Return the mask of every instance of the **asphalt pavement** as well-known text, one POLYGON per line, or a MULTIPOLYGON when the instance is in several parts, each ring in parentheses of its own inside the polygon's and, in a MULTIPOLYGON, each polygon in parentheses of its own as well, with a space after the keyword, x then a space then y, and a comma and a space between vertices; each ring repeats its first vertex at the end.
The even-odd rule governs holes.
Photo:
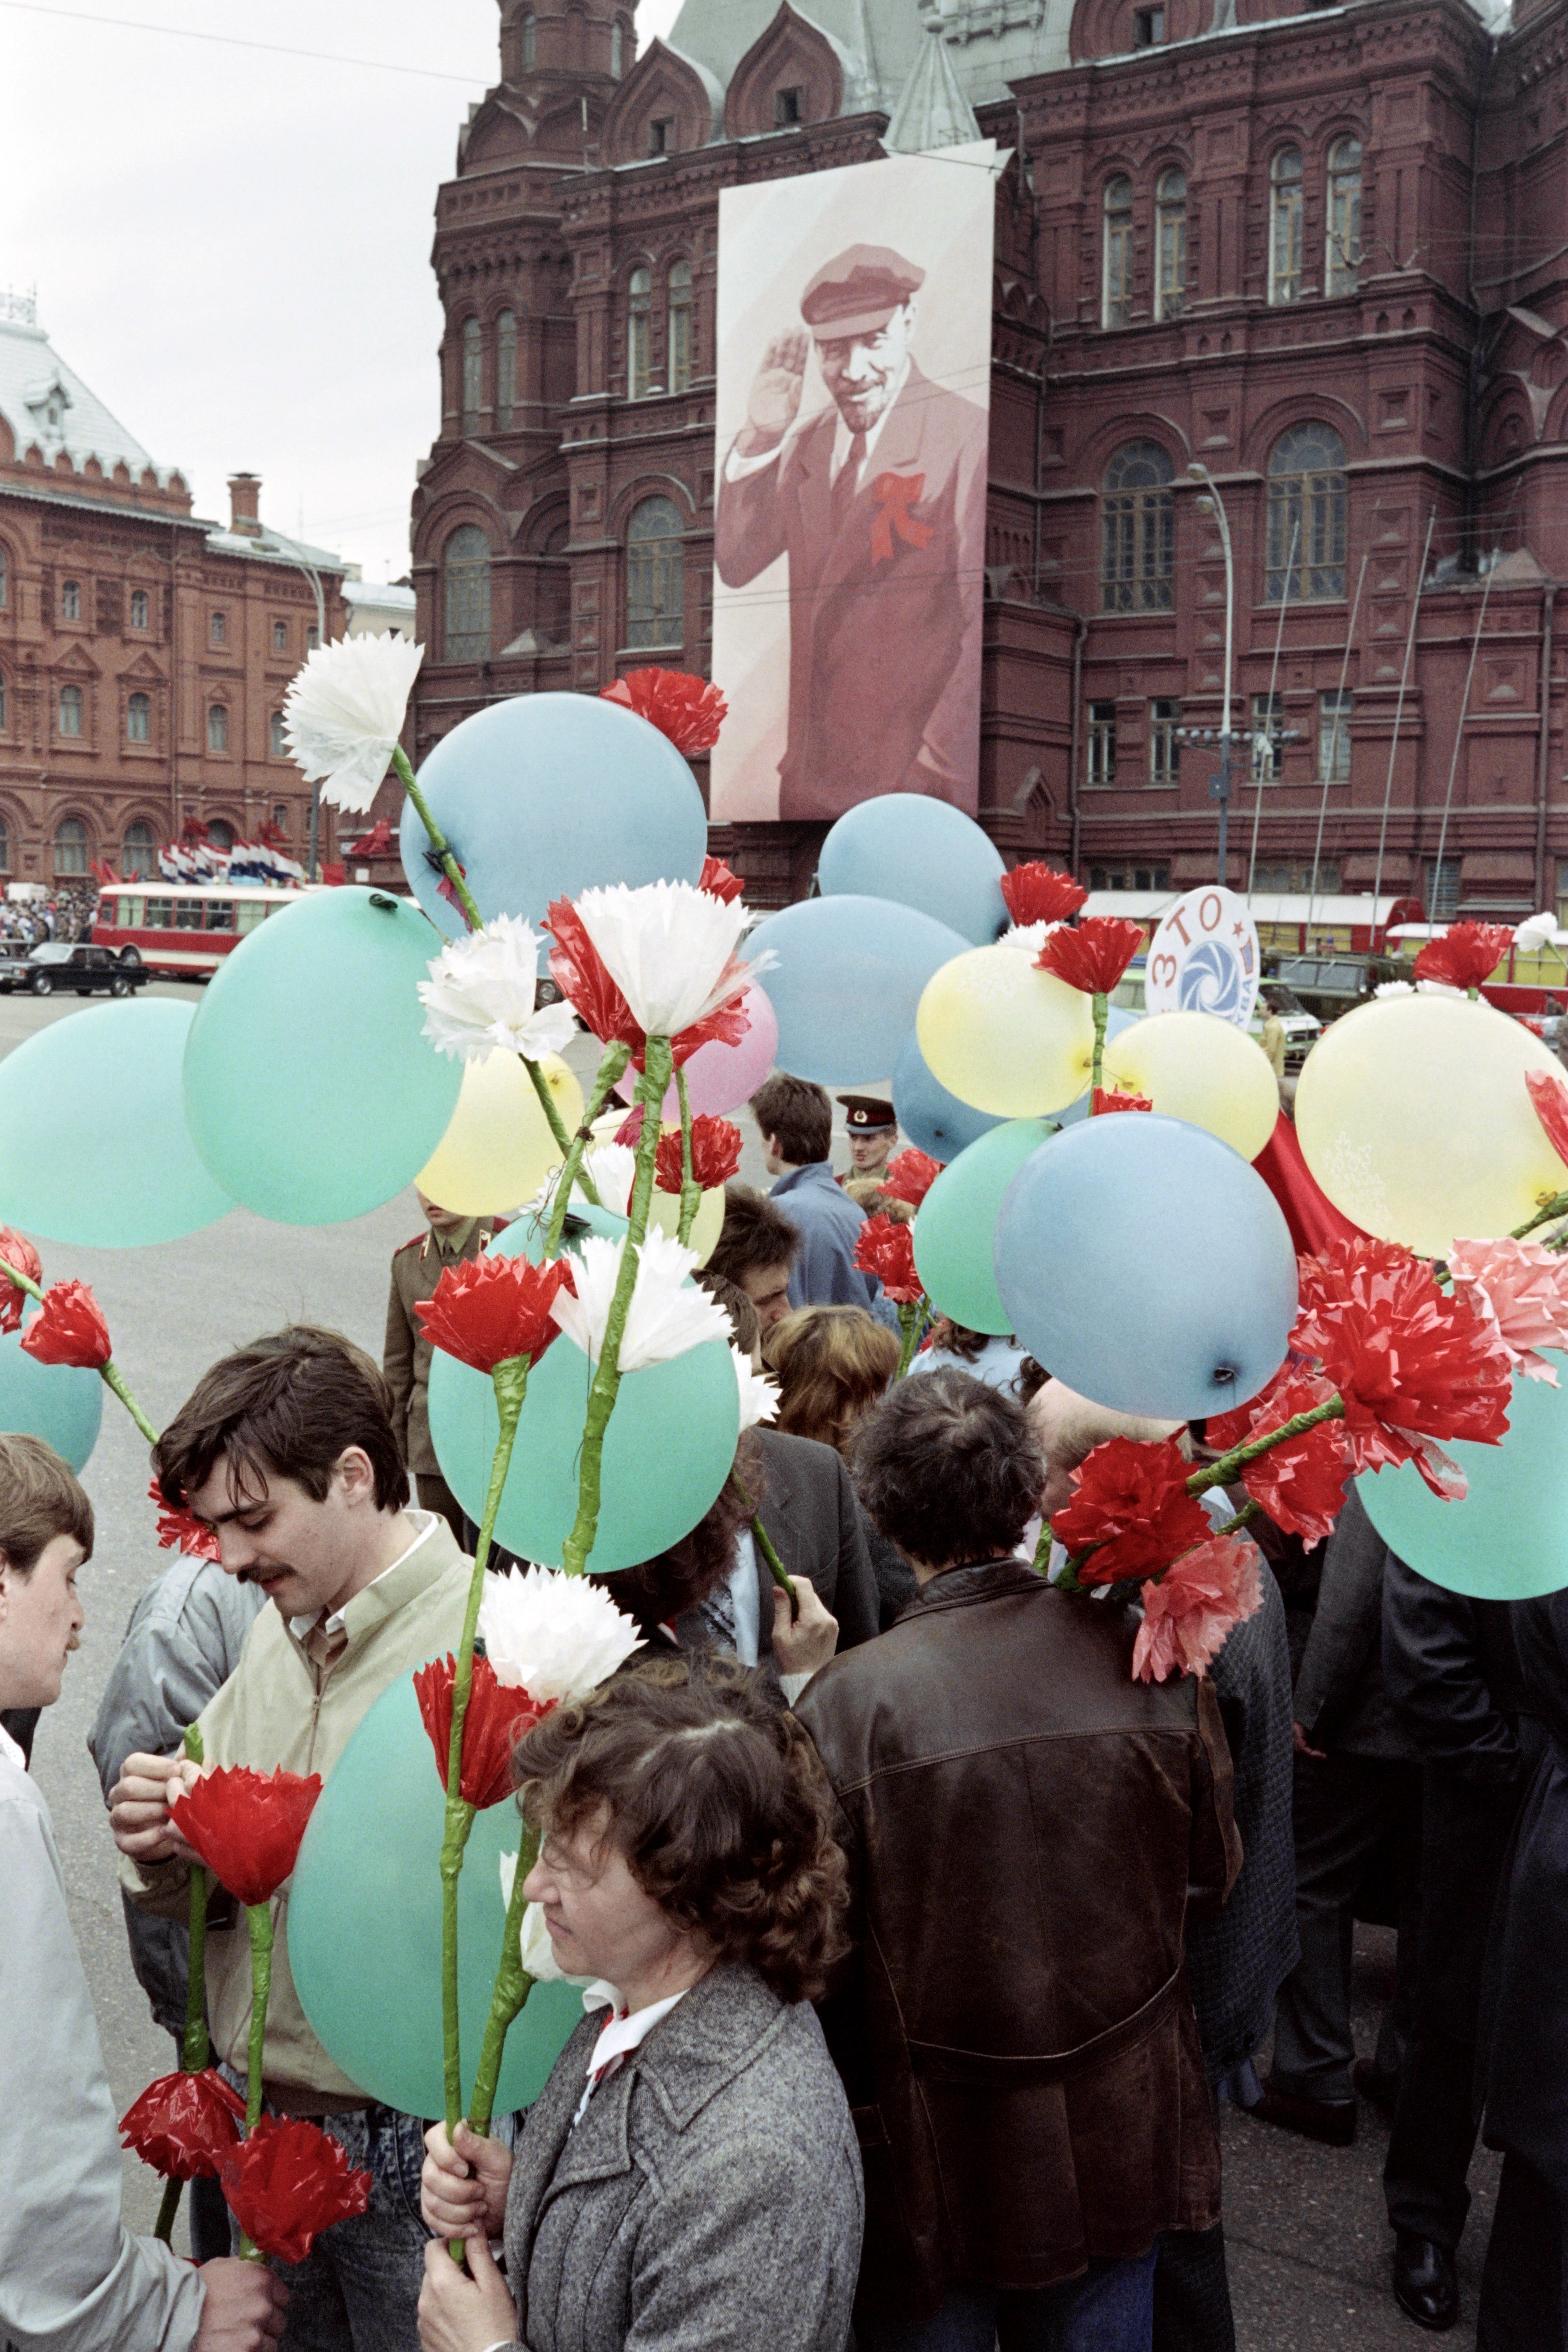
MULTIPOLYGON (((173 1414, 207 1365, 229 1349, 294 1319, 339 1328, 380 1358, 392 1251, 422 1225, 412 1189, 372 1215, 325 1228, 280 1227, 238 1209, 209 1229, 169 1244, 118 1252, 40 1243, 46 1278, 89 1281, 107 1314, 120 1363, 155 1426, 173 1414)), ((1343 2151, 1321 2148, 1226 2109, 1223 2125, 1226 2223, 1239 2352, 1412 2352, 1423 2334, 1399 2313, 1387 2288, 1391 2246, 1380 2189, 1387 2126, 1363 2102, 1356 2145, 1343 2151)), ((173 2061, 172 2044, 153 2024, 131 1969, 103 1803, 84 1738, 134 1601, 169 1562, 154 1543, 145 1445, 126 1413, 106 1397, 102 1434, 85 1476, 99 1517, 96 1556, 81 1580, 89 1616, 81 1650, 70 1662, 62 1698, 40 1724, 33 1768, 50 1805, 118 2112, 173 2061)), ((1476 2294, 1495 2190, 1498 2160, 1481 2150, 1471 2170, 1475 2203, 1459 2258, 1465 2315, 1447 2340, 1456 2352, 1473 2347, 1476 2294)), ((1369 2057, 1392 1977, 1392 1934, 1364 1927, 1357 1935, 1355 2015, 1359 2048, 1369 2057)), ((81 1009, 76 1000, 0 997, 0 1057, 43 1025, 81 1009)), ((128 2157, 124 2210, 132 2229, 152 2229, 161 2184, 128 2157)), ((742 1174, 766 1183, 751 1122, 742 1174)), ((153 983, 153 992, 193 1002, 199 992, 177 983, 153 983)), ((585 1076, 594 1049, 581 1038, 569 1056, 585 1076)), ((835 1160, 847 1161, 841 1133, 835 1160)))

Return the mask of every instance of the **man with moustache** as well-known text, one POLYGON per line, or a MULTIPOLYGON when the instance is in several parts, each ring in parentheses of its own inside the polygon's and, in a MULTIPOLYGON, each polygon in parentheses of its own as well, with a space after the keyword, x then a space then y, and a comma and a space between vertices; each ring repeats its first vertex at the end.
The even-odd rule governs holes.
MULTIPOLYGON (((217 1535, 224 1572, 258 1586, 269 1601, 252 1625, 235 1671, 198 1717, 206 1766, 329 1774, 372 1704, 408 1670, 458 1648, 471 1568, 440 1514, 408 1508, 408 1481, 387 1384, 369 1356, 336 1332, 298 1326, 241 1349, 210 1369, 153 1449, 155 1479, 170 1508, 188 1508, 217 1535)), ((289 1974, 287 1888, 273 1899, 275 1944, 262 2071, 268 2111, 318 2121, 374 2179, 369 2210, 322 2231, 303 2264, 278 2266, 290 2294, 282 2352, 311 2352, 334 2344, 414 2347, 426 2234, 417 2218, 424 2121, 376 2105, 335 2065, 307 2023, 289 1974)), ((192 1853, 170 1821, 169 1801, 196 1772, 180 1755, 128 1757, 109 1801, 123 1883, 134 1904, 160 1916, 185 1916, 192 1853)), ((215 2057, 237 2088, 245 2090, 251 1998, 248 1937, 243 1911, 210 1910, 205 1976, 215 2057)))

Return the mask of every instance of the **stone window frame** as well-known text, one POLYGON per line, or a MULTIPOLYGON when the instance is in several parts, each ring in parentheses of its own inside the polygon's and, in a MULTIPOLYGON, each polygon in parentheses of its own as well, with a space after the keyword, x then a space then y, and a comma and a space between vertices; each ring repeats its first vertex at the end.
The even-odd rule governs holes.
POLYGON ((151 694, 138 688, 128 696, 126 706, 125 740, 128 745, 146 747, 151 745, 153 730, 153 706, 151 694))
POLYGON ((1108 331, 1124 328, 1131 323, 1133 289, 1135 194, 1133 179, 1126 171, 1116 171, 1105 179, 1101 197, 1101 259, 1100 326, 1108 331))

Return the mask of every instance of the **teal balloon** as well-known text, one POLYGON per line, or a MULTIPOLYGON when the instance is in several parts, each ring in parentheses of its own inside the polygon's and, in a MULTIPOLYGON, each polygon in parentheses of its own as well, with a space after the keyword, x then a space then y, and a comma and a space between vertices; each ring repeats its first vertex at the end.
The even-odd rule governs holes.
MULTIPOLYGON (((547 1209, 542 1212, 523 1211, 494 1234, 484 1254, 512 1257, 522 1255, 534 1265, 543 1264, 552 1213, 547 1209)), ((617 1240, 629 1230, 628 1219, 587 1202, 574 1188, 563 1228, 563 1249, 569 1254, 589 1234, 617 1240)))
POLYGON ((193 1021, 183 1066, 186 1115, 197 1149, 214 1178, 244 1205, 275 1221, 316 1226, 352 1219, 395 1198, 426 1163, 454 1116, 463 1065, 437 1052, 423 1035, 424 1010, 416 992, 440 944, 417 909, 384 893, 349 887, 310 893, 268 919, 221 963, 193 1021))
MULTIPOLYGON (((40 1363, 21 1349, 21 1331, 0 1335, 0 1430, 8 1434, 29 1434, 44 1440, 79 1475, 94 1451, 101 1423, 104 1385, 97 1371, 40 1363)), ((38 1309, 31 1305, 25 1310, 24 1331, 38 1309)))
MULTIPOLYGON (((688 1534, 710 1507, 732 1467, 739 1433, 739 1394, 728 1343, 716 1338, 672 1360, 623 1375, 603 1449, 601 1505, 590 1567, 602 1574, 651 1559, 688 1534)), ((586 1356, 569 1339, 559 1338, 532 1370, 496 1527, 496 1541, 521 1559, 558 1567, 576 1513, 581 1445, 593 1370, 586 1356)), ((442 1473, 469 1517, 481 1520, 500 1427, 491 1380, 438 1349, 434 1353, 428 1395, 430 1432, 442 1473)))
MULTIPOLYGON (((287 1934, 290 1973, 308 2021, 331 2058, 358 2088, 380 2104, 422 2117, 444 2115, 440 1849, 446 1804, 431 1744, 423 1727, 410 1672, 384 1692, 360 1723, 328 1779, 307 1828, 288 1898, 287 1934)), ((473 1824, 458 1888, 459 2021, 465 2105, 477 2068, 506 1925, 498 1864, 500 1853, 519 1852, 522 1823, 509 1801, 479 1813, 473 1824)), ((506 2041, 495 2107, 498 2116, 532 2103, 583 2013, 581 1990, 557 1982, 535 1984, 506 2041)))
POLYGON ((827 1087, 860 1085, 889 1080, 911 1030, 924 987, 936 971, 973 944, 950 926, 885 898, 843 895, 798 902, 766 919, 749 936, 745 951, 750 960, 773 950, 778 962, 763 974, 779 1027, 778 1067, 827 1087))
MULTIPOLYGON (((595 886, 699 879, 707 848, 707 820, 700 790, 687 761, 658 729, 620 704, 574 692, 548 692, 505 699, 467 718, 444 737, 419 771, 420 786, 486 921, 505 912, 541 925, 551 902, 595 886)), ((411 800, 404 807, 399 846, 407 881, 433 922, 448 937, 466 929, 461 912, 439 895, 442 873, 429 864, 430 837, 411 800)))
POLYGON ((1510 1429, 1500 1445, 1445 1440, 1442 1448, 1458 1462, 1468 1481, 1468 1494, 1458 1502, 1434 1496, 1412 1464, 1363 1474, 1355 1484, 1367 1514, 1391 1550, 1427 1580, 1459 1594, 1485 1600, 1520 1601, 1546 1596, 1568 1586, 1568 1483, 1562 1472, 1568 1444, 1568 1356, 1543 1350, 1558 1375, 1558 1387, 1515 1375, 1509 1412, 1510 1429))
POLYGON ((1026 1118, 999 1124, 963 1151, 933 1182, 919 1210, 913 1231, 916 1266, 926 1292, 939 1312, 973 1329, 992 1334, 1010 1334, 1013 1327, 996 1285, 993 1263, 994 1235, 1002 1201, 1018 1170, 1057 1132, 1054 1121, 1026 1118))
POLYGON ((822 845, 817 870, 818 887, 825 897, 855 894, 889 900, 911 908, 959 931, 970 944, 991 944, 1011 921, 1000 887, 1005 863, 991 839, 973 819, 948 803, 926 795, 895 793, 879 794, 851 808, 833 824, 822 845))
POLYGON ((166 1242, 207 1226, 235 1205, 199 1156, 187 1127, 181 1071, 195 1008, 172 1000, 142 998, 84 1008, 34 1034, 0 1063, 0 1223, 42 1237, 82 1246, 118 1247, 166 1242))
POLYGON ((1005 1123, 999 1117, 980 1111, 951 1093, 933 1076, 921 1053, 917 1035, 912 1028, 900 1051, 892 1076, 892 1097, 900 1129, 909 1142, 946 1166, 979 1138, 1005 1123))

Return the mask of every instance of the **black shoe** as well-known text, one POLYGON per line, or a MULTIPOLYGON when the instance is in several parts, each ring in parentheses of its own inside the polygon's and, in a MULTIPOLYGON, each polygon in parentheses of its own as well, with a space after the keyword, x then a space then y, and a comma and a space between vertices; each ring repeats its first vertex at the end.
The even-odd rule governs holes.
POLYGON ((1373 2062, 1358 2059, 1352 2067, 1352 2080, 1356 2090, 1372 2104, 1390 2121, 1394 2119, 1399 2087, 1399 2074, 1383 2070, 1373 2062))
POLYGON ((1459 2300, 1454 2255, 1449 2250, 1414 2232, 1401 2230, 1396 2234, 1393 2280, 1394 2298, 1403 2311, 1417 2324, 1434 2332, 1451 2329, 1459 2316, 1459 2300))
POLYGON ((1276 2086, 1271 2079, 1264 2085, 1261 2098, 1246 2111, 1248 2115, 1329 2146, 1347 2147, 1353 2143, 1356 2126, 1356 2105, 1354 2099, 1329 2102, 1287 2092, 1276 2086))

